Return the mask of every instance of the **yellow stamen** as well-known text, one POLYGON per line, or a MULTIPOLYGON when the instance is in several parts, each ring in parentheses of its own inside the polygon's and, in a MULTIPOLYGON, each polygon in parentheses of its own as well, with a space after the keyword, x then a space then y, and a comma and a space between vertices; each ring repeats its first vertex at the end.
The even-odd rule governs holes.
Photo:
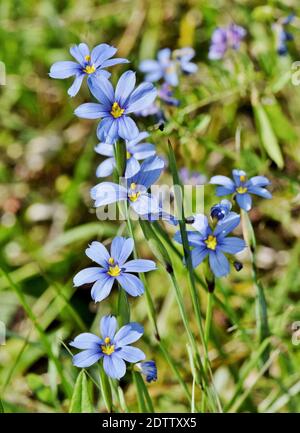
POLYGON ((130 201, 135 202, 138 198, 140 196, 140 192, 136 192, 138 193, 134 193, 128 196, 130 201))
POLYGON ((237 188, 236 187, 236 191, 240 194, 243 194, 247 192, 247 188, 242 186, 241 186, 237 188))
POLYGON ((246 180, 246 176, 244 175, 240 175, 240 180, 241 182, 245 182, 246 180))
POLYGON ((105 343, 105 345, 101 345, 101 349, 103 353, 107 355, 111 355, 115 350, 115 346, 110 344, 110 338, 108 337, 106 337, 104 341, 105 343))
POLYGON ((121 272, 121 270, 118 265, 113 266, 109 267, 109 268, 108 272, 107 272, 110 276, 115 277, 119 276, 121 272))
POLYGON ((111 256, 108 260, 109 265, 110 264, 114 264, 114 260, 111 256))
POLYGON ((118 118, 122 116, 125 110, 121 108, 117 102, 114 102, 112 106, 111 112, 110 112, 111 114, 114 118, 118 118))
POLYGON ((135 190, 136 188, 136 184, 135 183, 131 183, 130 188, 131 190, 135 190))
POLYGON ((130 152, 127 151, 126 154, 126 158, 127 160, 131 158, 131 156, 132 156, 130 152))
POLYGON ((94 73, 96 69, 94 65, 87 65, 84 70, 85 73, 90 74, 94 73))
POLYGON ((207 246, 207 248, 212 249, 210 250, 215 250, 217 246, 217 240, 215 236, 211 235, 209 235, 207 239, 206 238, 205 242, 207 246))
POLYGON ((85 57, 85 61, 88 62, 91 60, 91 59, 90 55, 86 55, 85 57))

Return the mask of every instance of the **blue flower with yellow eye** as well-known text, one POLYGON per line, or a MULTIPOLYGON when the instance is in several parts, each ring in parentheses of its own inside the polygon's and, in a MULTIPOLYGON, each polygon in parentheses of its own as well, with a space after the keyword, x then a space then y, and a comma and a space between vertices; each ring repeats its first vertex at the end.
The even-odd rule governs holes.
POLYGON ((216 190, 216 196, 222 196, 230 194, 235 194, 235 199, 239 206, 246 211, 250 210, 252 206, 252 199, 251 194, 257 195, 267 199, 272 199, 272 194, 264 187, 270 185, 270 181, 266 177, 262 176, 254 176, 248 180, 245 171, 241 170, 234 169, 232 172, 233 176, 233 180, 228 177, 220 175, 214 176, 210 179, 210 183, 218 186, 216 190))
POLYGON ((89 367, 103 358, 103 367, 106 374, 113 379, 120 379, 126 374, 126 366, 125 362, 134 363, 145 359, 145 354, 139 349, 129 345, 140 339, 143 334, 144 330, 142 326, 135 322, 131 322, 117 330, 117 319, 113 316, 105 316, 101 319, 100 326, 100 330, 101 338, 91 333, 83 333, 77 336, 69 345, 83 351, 73 356, 73 364, 78 367, 83 368, 89 367))
POLYGON ((90 267, 82 270, 75 275, 73 282, 76 287, 84 284, 93 283, 91 293, 92 299, 96 302, 100 302, 109 296, 115 281, 131 296, 141 296, 144 292, 144 286, 141 280, 132 273, 148 272, 156 269, 155 261, 140 259, 126 261, 134 249, 134 243, 132 238, 115 237, 112 242, 110 254, 102 243, 95 241, 86 249, 86 255, 98 265, 97 267, 90 267))
POLYGON ((79 45, 75 45, 70 48, 70 54, 75 58, 76 62, 72 61, 61 61, 54 63, 51 67, 49 75, 51 78, 60 79, 64 79, 75 75, 75 79, 72 85, 68 90, 68 94, 73 97, 77 94, 81 86, 83 80, 86 75, 88 78, 88 85, 99 77, 109 78, 110 73, 104 69, 111 66, 122 63, 129 63, 128 59, 120 58, 112 58, 118 50, 116 48, 107 44, 99 44, 90 52, 89 47, 84 43, 80 43, 79 45))
POLYGON ((89 119, 102 119, 99 124, 97 130, 97 135, 101 142, 114 143, 119 138, 126 140, 132 140, 138 137, 139 131, 134 121, 129 114, 138 112, 152 104, 158 94, 152 83, 142 83, 134 90, 136 79, 134 71, 127 71, 121 75, 115 89, 113 87, 110 81, 106 78, 100 77, 96 80, 91 82, 89 87, 92 94, 100 103, 85 103, 81 105, 75 110, 75 114, 79 117, 89 119))
MULTIPOLYGON (((209 259, 209 264, 212 271, 215 276, 218 277, 226 276, 230 271, 229 262, 225 254, 235 254, 243 250, 246 246, 245 242, 241 239, 237 237, 230 237, 226 236, 240 223, 240 216, 234 212, 230 212, 227 217, 217 223, 214 229, 210 227, 207 217, 205 215, 199 214, 194 217, 194 221, 192 225, 195 231, 188 231, 188 241, 190 246, 193 247, 191 254, 193 267, 197 267, 207 256, 209 259)), ((178 242, 182 243, 181 235, 178 231, 173 238, 178 242)))

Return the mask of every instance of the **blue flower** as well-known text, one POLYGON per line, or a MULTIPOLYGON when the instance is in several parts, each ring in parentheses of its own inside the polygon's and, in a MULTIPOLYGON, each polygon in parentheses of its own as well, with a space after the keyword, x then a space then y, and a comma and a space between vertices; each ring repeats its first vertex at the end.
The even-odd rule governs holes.
POLYGON ((189 75, 197 72, 198 68, 196 64, 191 62, 191 60, 195 55, 195 51, 193 48, 189 47, 179 49, 175 50, 173 54, 175 58, 179 64, 180 68, 184 73, 189 75))
POLYGON ((155 361, 149 360, 151 361, 147 361, 141 362, 136 364, 136 366, 145 377, 147 382, 150 383, 157 380, 157 369, 155 361))
POLYGON ((69 345, 83 351, 73 356, 73 364, 78 367, 85 368, 90 366, 97 362, 102 358, 104 370, 108 376, 114 379, 120 379, 126 374, 126 366, 125 362, 135 363, 145 359, 145 355, 140 349, 128 345, 135 342, 143 335, 144 330, 142 326, 134 322, 128 324, 122 327, 116 332, 117 328, 117 319, 113 316, 105 316, 101 319, 100 326, 100 330, 101 338, 91 333, 83 333, 77 336, 69 345))
POLYGON ((279 19, 273 26, 273 28, 275 32, 277 51, 278 54, 282 56, 287 54, 288 50, 287 42, 292 41, 294 38, 292 34, 288 31, 286 30, 286 26, 288 25, 294 20, 295 16, 294 14, 290 14, 290 15, 284 18, 279 19))
POLYGON ((210 213, 211 218, 219 221, 223 219, 227 216, 228 216, 232 207, 232 205, 230 201, 226 199, 222 199, 221 202, 213 206, 212 207, 210 213))
MULTIPOLYGON (((140 132, 136 139, 131 140, 126 142, 126 158, 127 156, 125 176, 127 178, 134 176, 139 170, 140 166, 139 160, 142 160, 154 155, 156 153, 154 145, 149 143, 139 143, 150 135, 146 132, 140 132)), ((98 166, 96 173, 96 177, 105 177, 111 175, 116 165, 115 157, 114 152, 114 147, 112 144, 104 143, 99 143, 95 150, 98 154, 103 155, 109 157, 98 166)))
POLYGON ((156 97, 157 92, 154 86, 150 83, 142 83, 134 90, 136 79, 134 71, 127 71, 121 75, 115 90, 109 80, 103 77, 99 77, 91 82, 89 87, 91 92, 100 103, 85 103, 81 105, 75 110, 75 114, 79 117, 90 119, 95 119, 102 118, 97 129, 97 135, 101 142, 113 143, 119 138, 126 140, 132 140, 138 137, 139 131, 134 121, 127 115, 141 110, 152 104, 156 97))
POLYGON ((214 31, 211 39, 211 43, 209 51, 208 58, 212 60, 217 60, 223 58, 227 50, 231 49, 238 50, 240 46, 242 40, 246 34, 246 30, 242 27, 232 23, 229 27, 218 28, 214 31))
POLYGON ((94 282, 91 292, 92 299, 96 302, 100 302, 109 296, 114 282, 117 281, 124 290, 131 296, 141 296, 144 292, 144 286, 139 278, 131 273, 147 272, 156 269, 154 261, 141 259, 126 261, 133 251, 134 243, 132 238, 115 237, 112 242, 110 254, 102 243, 95 241, 87 248, 85 252, 88 257, 101 266, 87 268, 82 270, 75 275, 73 282, 75 287, 94 282))
POLYGON ((173 97, 173 92, 171 88, 168 83, 163 83, 159 89, 158 90, 158 96, 162 101, 168 105, 173 106, 179 106, 180 103, 179 100, 173 97))
POLYGON ((153 157, 147 158, 141 165, 139 172, 135 175, 127 179, 124 185, 120 185, 112 182, 102 182, 91 189, 91 196, 94 201, 95 199, 95 207, 98 207, 126 200, 129 205, 138 215, 143 216, 149 214, 157 214, 161 211, 159 201, 147 191, 151 186, 159 177, 164 166, 164 161, 160 158, 154 155, 153 157))
POLYGON ((154 82, 158 81, 163 78, 166 83, 172 86, 178 86, 178 77, 177 73, 176 62, 171 59, 171 50, 168 48, 164 48, 158 52, 157 56, 157 60, 145 60, 140 63, 139 67, 140 71, 146 74, 145 81, 154 82))
POLYGON ((234 169, 232 172, 233 176, 233 180, 225 176, 218 175, 211 178, 210 183, 213 184, 219 185, 216 190, 216 195, 221 196, 235 193, 235 198, 240 208, 244 209, 245 211, 249 211, 252 206, 252 199, 250 194, 254 194, 262 197, 267 199, 271 199, 272 197, 271 193, 264 188, 269 185, 270 185, 270 181, 266 177, 262 176, 256 176, 251 178, 247 181, 247 176, 245 172, 241 170, 234 169))
MULTIPOLYGON (((233 212, 231 212, 227 217, 220 221, 219 221, 214 230, 209 225, 207 217, 201 214, 195 215, 193 226, 196 231, 188 231, 188 237, 189 245, 194 247, 191 253, 193 267, 197 267, 208 255, 210 267, 216 277, 221 277, 227 275, 230 270, 229 262, 224 253, 235 254, 243 250, 246 246, 245 242, 241 239, 236 237, 226 237, 240 222, 240 216, 233 212)), ((177 232, 174 238, 177 242, 182 243, 180 232, 177 232)))
POLYGON ((69 88, 68 93, 71 97, 75 96, 78 92, 85 76, 87 76, 89 85, 100 76, 108 78, 111 74, 103 69, 121 63, 129 63, 128 59, 118 58, 110 59, 117 52, 116 48, 106 44, 102 44, 98 45, 90 51, 88 47, 85 43, 80 43, 79 45, 75 45, 70 48, 70 54, 76 59, 77 63, 73 61, 61 61, 54 63, 51 67, 49 75, 50 77, 58 79, 64 79, 75 75, 75 79, 71 87, 69 88))

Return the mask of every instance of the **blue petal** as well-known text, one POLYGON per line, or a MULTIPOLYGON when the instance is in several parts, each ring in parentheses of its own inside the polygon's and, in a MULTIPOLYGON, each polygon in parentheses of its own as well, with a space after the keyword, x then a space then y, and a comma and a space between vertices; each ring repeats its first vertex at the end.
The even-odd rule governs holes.
POLYGON ((171 50, 168 48, 164 48, 159 51, 157 55, 158 61, 162 64, 168 65, 171 55, 171 50))
POLYGON ((126 109, 126 113, 129 113, 139 111, 151 105, 154 101, 157 95, 157 91, 155 87, 150 83, 141 83, 131 95, 128 103, 128 107, 126 109))
POLYGON ((119 136, 125 140, 129 140, 133 139, 138 136, 139 132, 135 122, 129 117, 127 116, 123 116, 118 119, 118 132, 119 136))
POLYGON ((245 171, 243 170, 238 169, 234 169, 233 168, 232 173, 234 180, 236 186, 239 186, 241 183, 240 177, 242 176, 246 177, 247 175, 245 171))
POLYGON ((111 257, 113 257, 115 261, 117 261, 120 266, 122 266, 126 261, 132 252, 134 247, 134 242, 132 238, 126 238, 118 236, 113 239, 111 246, 111 257))
POLYGON ((100 154, 100 155, 112 157, 114 156, 114 148, 112 144, 107 143, 103 142, 104 143, 99 143, 95 148, 96 153, 100 154))
POLYGON ((117 51, 117 49, 107 44, 102 43, 93 48, 92 52, 91 53, 91 62, 96 68, 103 64, 103 62, 113 56, 117 51))
POLYGON ((97 362, 102 356, 102 355, 99 348, 98 350, 92 349, 94 350, 85 350, 73 356, 73 363, 76 367, 85 368, 90 366, 97 362))
POLYGON ((67 93, 72 97, 76 96, 80 88, 85 75, 83 74, 78 74, 75 79, 71 87, 69 88, 67 93))
POLYGON ((85 62, 85 60, 83 54, 78 45, 75 45, 70 48, 70 53, 77 61, 79 63, 83 66, 85 62))
POLYGON ((96 77, 98 79, 89 81, 89 88, 94 97, 102 104, 106 106, 104 107, 110 112, 115 98, 114 95, 114 90, 112 85, 110 81, 102 75, 96 77))
POLYGON ((128 362, 135 363, 145 359, 146 357, 143 351, 135 347, 125 346, 120 350, 116 352, 116 356, 117 356, 123 359, 128 362))
POLYGON ((110 182, 102 182, 91 189, 91 195, 92 199, 96 201, 95 204, 96 207, 105 205, 119 201, 123 200, 127 200, 127 189, 126 189, 120 185, 110 182))
POLYGON ((97 128, 97 137, 101 140, 106 142, 107 143, 114 143, 118 137, 118 120, 120 119, 115 119, 112 117, 105 117, 99 124, 97 128))
POLYGON ((132 157, 127 160, 125 174, 125 178, 130 178, 134 176, 140 169, 140 165, 136 158, 134 157, 132 157))
POLYGON ((224 237, 228 234, 238 226, 240 222, 240 217, 237 213, 233 212, 230 212, 226 217, 218 222, 214 231, 214 235, 224 237))
POLYGON ((133 153, 134 157, 136 160, 140 160, 148 158, 155 155, 156 151, 155 147, 153 144, 147 143, 143 143, 145 144, 139 144, 132 148, 131 152, 133 153))
POLYGON ((145 131, 143 131, 139 133, 139 134, 135 139, 131 140, 126 143, 127 144, 127 148, 130 149, 135 146, 135 145, 139 143, 146 138, 149 137, 149 133, 145 131))
POLYGON ((136 297, 137 296, 141 296, 144 292, 144 286, 142 282, 139 278, 134 275, 129 274, 125 273, 123 273, 116 277, 116 278, 118 282, 125 291, 132 296, 136 297))
POLYGON ((243 250, 246 246, 245 242, 241 239, 236 237, 228 237, 223 239, 222 239, 220 243, 218 243, 218 246, 222 252, 233 254, 235 254, 243 250))
POLYGON ((144 327, 139 324, 135 322, 132 322, 120 328, 120 329, 115 336, 114 340, 118 345, 120 347, 128 345, 133 343, 140 339, 144 332, 144 327))
POLYGON ((144 73, 150 73, 157 72, 161 72, 161 68, 159 62, 155 60, 144 60, 140 63, 139 68, 139 70, 144 73))
POLYGON ((113 354, 109 356, 104 356, 103 362, 103 366, 105 371, 108 376, 114 379, 119 379, 125 375, 126 371, 126 365, 124 361, 120 358, 113 354))
POLYGON ((146 272, 151 271, 156 269, 156 265, 154 261, 150 260, 140 259, 135 259, 137 260, 133 260, 129 261, 123 265, 123 269, 124 268, 126 272, 146 272))
POLYGON ((91 333, 81 333, 81 334, 77 336, 74 340, 69 343, 69 345, 78 349, 95 349, 95 348, 100 346, 101 342, 101 339, 97 336, 91 333))
POLYGON ((178 86, 179 81, 178 78, 175 65, 171 64, 170 71, 170 72, 165 73, 165 80, 169 85, 174 87, 178 86))
POLYGON ((75 275, 73 281, 74 286, 77 287, 86 284, 94 282, 99 278, 100 278, 104 270, 98 267, 91 267, 82 270, 75 275))
POLYGON ((60 61, 55 63, 51 66, 49 76, 52 78, 61 79, 68 78, 80 72, 81 72, 81 68, 78 64, 78 63, 71 61, 60 61))
POLYGON ((209 184, 214 184, 224 186, 231 193, 235 190, 235 186, 232 180, 228 177, 220 175, 216 175, 218 176, 213 176, 210 180, 209 184))
POLYGON ((128 60, 124 58, 115 58, 113 59, 107 60, 102 63, 101 67, 104 68, 113 66, 119 64, 130 63, 129 60, 128 60))
POLYGON ((93 241, 85 251, 85 254, 92 260, 97 263, 104 268, 108 267, 107 266, 107 262, 110 256, 107 250, 103 244, 97 241, 93 241))
POLYGON ((207 217, 205 215, 201 214, 196 214, 194 217, 194 222, 192 225, 195 229, 196 231, 200 233, 202 237, 206 237, 208 233, 209 226, 207 217))
POLYGON ((83 118, 90 119, 96 119, 107 116, 109 114, 105 110, 103 105, 95 103, 84 103, 77 107, 74 112, 76 116, 83 118))
POLYGON ((124 108, 126 106, 126 102, 128 98, 132 92, 135 86, 136 80, 136 76, 134 72, 130 70, 122 74, 117 84, 115 91, 115 100, 119 103, 120 107, 124 108))
POLYGON ((211 251, 209 254, 209 261, 211 269, 216 277, 221 277, 226 275, 229 273, 230 269, 229 263, 227 259, 223 253, 219 251, 211 251))
POLYGON ((253 186, 251 184, 248 188, 248 192, 253 194, 257 195, 266 199, 270 199, 272 198, 272 194, 269 191, 262 187, 257 186, 253 186))
POLYGON ((138 215, 141 215, 156 214, 159 212, 160 208, 157 198, 150 194, 146 194, 144 193, 139 196, 135 202, 130 202, 130 205, 138 215))
POLYGON ((189 62, 182 64, 181 67, 183 71, 189 74, 193 74, 197 72, 198 68, 198 67, 195 63, 189 62))
POLYGON ((106 177, 111 175, 112 174, 115 167, 115 158, 109 158, 107 159, 101 163, 99 165, 96 170, 96 176, 99 177, 106 177))
POLYGON ((100 302, 109 296, 110 293, 114 282, 114 277, 110 276, 105 271, 97 280, 92 287, 91 294, 92 299, 96 302, 100 302))
POLYGON ((226 188, 227 187, 218 186, 216 189, 216 196, 222 196, 226 195, 231 194, 233 193, 232 189, 226 188))
POLYGON ((253 186, 264 187, 268 185, 270 185, 271 181, 270 183, 269 179, 264 176, 255 176, 251 178, 250 178, 248 183, 253 186))
POLYGON ((192 264, 195 269, 205 258, 208 254, 208 250, 207 248, 203 246, 204 247, 195 247, 191 252, 192 264))
POLYGON ((252 199, 250 195, 246 193, 242 194, 239 194, 237 193, 235 198, 240 208, 245 209, 243 210, 248 211, 251 209, 252 205, 252 199))
POLYGON ((102 317, 100 324, 100 332, 104 340, 107 336, 108 337, 112 340, 113 340, 116 332, 117 326, 117 321, 115 317, 110 315, 105 315, 107 316, 102 317))

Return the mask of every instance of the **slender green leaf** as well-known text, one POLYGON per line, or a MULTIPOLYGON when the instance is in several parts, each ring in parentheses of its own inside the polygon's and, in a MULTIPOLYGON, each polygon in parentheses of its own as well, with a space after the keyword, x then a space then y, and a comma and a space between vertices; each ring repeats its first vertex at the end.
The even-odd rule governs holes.
POLYGON ((79 374, 76 381, 74 390, 70 406, 69 413, 93 413, 93 408, 90 400, 88 388, 88 384, 85 372, 82 370, 79 374))

